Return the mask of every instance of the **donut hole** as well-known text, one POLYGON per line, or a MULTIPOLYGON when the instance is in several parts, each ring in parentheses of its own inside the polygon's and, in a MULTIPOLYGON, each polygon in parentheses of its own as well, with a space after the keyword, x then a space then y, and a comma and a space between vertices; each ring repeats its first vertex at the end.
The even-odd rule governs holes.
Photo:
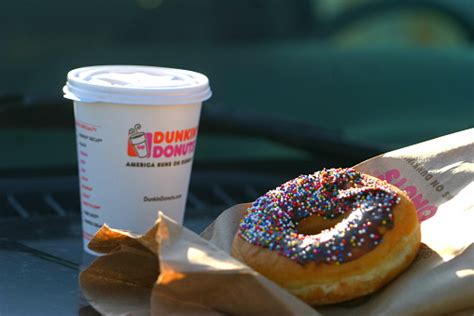
POLYGON ((297 227, 297 232, 304 235, 315 235, 321 233, 321 231, 332 228, 338 223, 348 216, 348 214, 332 219, 325 219, 319 216, 315 215, 307 217, 300 221, 297 227))

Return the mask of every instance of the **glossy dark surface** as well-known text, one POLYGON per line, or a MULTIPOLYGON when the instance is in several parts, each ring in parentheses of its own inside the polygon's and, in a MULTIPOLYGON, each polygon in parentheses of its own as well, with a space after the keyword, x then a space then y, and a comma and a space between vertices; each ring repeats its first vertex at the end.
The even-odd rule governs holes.
MULTIPOLYGON (((85 267, 95 258, 82 250, 82 243, 79 216, 74 221, 62 222, 58 221, 51 223, 45 221, 36 223, 30 229, 38 231, 44 231, 43 235, 35 233, 34 239, 29 239, 24 233, 23 238, 17 240, 3 236, 0 239, 0 315, 92 315, 97 314, 82 297, 78 285, 78 276, 80 269, 85 267), (52 236, 50 232, 55 230, 63 233, 52 236), (69 229, 63 229, 65 224, 69 229)), ((201 231, 212 219, 207 217, 200 219, 186 219, 186 226, 197 232, 201 231)))

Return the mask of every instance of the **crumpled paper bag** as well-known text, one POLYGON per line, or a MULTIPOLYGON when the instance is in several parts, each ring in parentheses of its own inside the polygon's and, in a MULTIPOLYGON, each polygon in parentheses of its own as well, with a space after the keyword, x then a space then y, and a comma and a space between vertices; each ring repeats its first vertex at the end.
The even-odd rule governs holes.
POLYGON ((422 246, 414 263, 402 274, 378 292, 354 301, 323 307, 310 307, 272 282, 229 255, 233 238, 248 204, 240 204, 224 211, 200 236, 179 225, 161 213, 155 226, 142 236, 134 235, 104 226, 88 246, 93 250, 107 255, 97 258, 80 276, 80 283, 83 294, 92 306, 103 314, 154 315, 248 315, 257 314, 280 315, 344 315, 349 313, 353 315, 430 315, 441 314, 470 315, 474 314, 474 129, 470 129, 374 157, 354 167, 358 170, 379 177, 404 189, 416 204, 422 231, 422 246))

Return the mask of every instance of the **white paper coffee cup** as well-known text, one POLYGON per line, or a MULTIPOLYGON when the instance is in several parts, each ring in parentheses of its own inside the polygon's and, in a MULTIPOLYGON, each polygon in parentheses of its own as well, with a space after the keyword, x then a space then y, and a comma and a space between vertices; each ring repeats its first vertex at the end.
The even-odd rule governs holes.
POLYGON ((183 222, 186 201, 198 129, 202 101, 207 100, 211 95, 207 77, 198 73, 177 69, 143 66, 96 66, 76 69, 68 73, 67 83, 63 90, 64 97, 74 101, 82 215, 84 249, 88 252, 87 243, 104 223, 113 227, 142 233, 154 224, 159 210, 180 223, 183 222))

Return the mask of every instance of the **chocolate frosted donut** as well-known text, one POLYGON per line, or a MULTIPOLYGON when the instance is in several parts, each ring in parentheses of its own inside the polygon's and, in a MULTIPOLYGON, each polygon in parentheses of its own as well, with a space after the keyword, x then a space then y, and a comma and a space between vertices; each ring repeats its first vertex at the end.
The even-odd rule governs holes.
POLYGON ((351 169, 328 169, 309 175, 304 175, 287 182, 257 199, 248 210, 241 222, 233 243, 232 255, 239 259, 309 303, 315 305, 328 304, 347 300, 370 293, 382 286, 404 269, 413 260, 420 243, 420 232, 415 207, 405 193, 385 182, 351 169))

